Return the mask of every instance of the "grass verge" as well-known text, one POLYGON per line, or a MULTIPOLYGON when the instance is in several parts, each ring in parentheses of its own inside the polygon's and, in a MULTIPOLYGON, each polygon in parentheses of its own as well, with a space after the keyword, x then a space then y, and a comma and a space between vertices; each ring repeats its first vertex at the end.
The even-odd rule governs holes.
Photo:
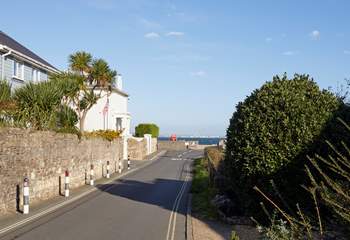
POLYGON ((217 212, 214 206, 209 202, 213 199, 217 192, 215 188, 210 185, 207 159, 201 158, 194 161, 194 171, 191 190, 192 196, 193 194, 192 201, 192 209, 194 213, 204 218, 213 219, 217 219, 218 217, 217 212))

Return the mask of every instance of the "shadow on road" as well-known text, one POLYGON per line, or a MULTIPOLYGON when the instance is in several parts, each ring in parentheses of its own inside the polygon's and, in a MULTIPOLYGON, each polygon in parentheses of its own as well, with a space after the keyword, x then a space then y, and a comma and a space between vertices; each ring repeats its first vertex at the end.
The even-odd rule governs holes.
MULTIPOLYGON (((179 193, 184 181, 179 180, 163 179, 156 179, 152 182, 145 182, 133 180, 120 179, 110 184, 98 185, 96 186, 99 190, 112 195, 143 203, 155 205, 162 208, 172 211, 173 209, 174 202, 179 193)), ((182 198, 180 206, 176 213, 185 215, 187 210, 187 194, 191 185, 187 184, 185 193, 182 198)))

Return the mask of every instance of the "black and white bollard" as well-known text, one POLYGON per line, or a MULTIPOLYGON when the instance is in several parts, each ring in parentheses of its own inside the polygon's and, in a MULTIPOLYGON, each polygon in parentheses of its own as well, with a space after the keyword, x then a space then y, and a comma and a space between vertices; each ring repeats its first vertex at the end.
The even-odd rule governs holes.
POLYGON ((67 169, 65 172, 65 187, 64 185, 65 189, 65 197, 69 197, 69 184, 70 180, 69 176, 69 172, 67 169))
POLYGON ((118 161, 119 174, 121 174, 122 170, 121 165, 121 160, 118 161))
POLYGON ((110 168, 109 161, 107 161, 106 172, 106 178, 110 178, 110 168))
POLYGON ((94 184, 94 168, 93 164, 91 164, 90 173, 90 185, 93 186, 94 184))
POLYGON ((128 156, 128 158, 127 162, 128 168, 126 169, 130 170, 130 156, 128 156))
POLYGON ((27 178, 24 179, 23 188, 23 214, 28 214, 29 212, 29 179, 27 178))

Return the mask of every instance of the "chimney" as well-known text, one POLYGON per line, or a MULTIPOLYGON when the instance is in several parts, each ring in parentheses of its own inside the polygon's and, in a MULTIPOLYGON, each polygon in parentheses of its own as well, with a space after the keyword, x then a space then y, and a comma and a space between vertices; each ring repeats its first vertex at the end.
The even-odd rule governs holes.
POLYGON ((119 73, 116 77, 116 85, 117 89, 121 90, 122 92, 122 84, 123 86, 122 79, 122 75, 120 74, 119 73))

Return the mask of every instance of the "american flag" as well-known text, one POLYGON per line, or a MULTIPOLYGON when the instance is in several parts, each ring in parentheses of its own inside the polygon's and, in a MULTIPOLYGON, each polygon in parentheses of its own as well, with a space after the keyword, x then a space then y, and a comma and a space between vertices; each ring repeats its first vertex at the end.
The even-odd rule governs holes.
POLYGON ((109 100, 107 97, 107 100, 102 112, 103 112, 103 116, 105 116, 107 114, 109 106, 109 100))

